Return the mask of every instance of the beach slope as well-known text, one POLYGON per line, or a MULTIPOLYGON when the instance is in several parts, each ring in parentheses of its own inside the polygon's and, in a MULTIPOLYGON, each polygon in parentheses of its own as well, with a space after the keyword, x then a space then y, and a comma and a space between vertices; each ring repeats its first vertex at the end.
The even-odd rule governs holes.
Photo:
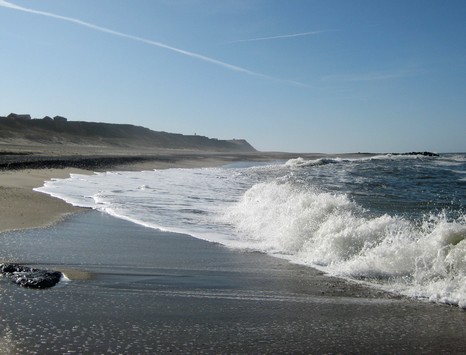
POLYGON ((156 353, 251 354, 280 353, 311 354, 334 353, 466 353, 465 314, 456 307, 442 306, 399 298, 362 286, 326 276, 315 270, 262 254, 236 251, 184 235, 163 232, 126 222, 95 211, 73 215, 52 228, 0 233, 3 257, 23 264, 62 271, 71 279, 45 291, 24 289, 4 279, 0 279, 0 311, 2 315, 0 347, 10 353, 93 353, 152 354, 156 353))

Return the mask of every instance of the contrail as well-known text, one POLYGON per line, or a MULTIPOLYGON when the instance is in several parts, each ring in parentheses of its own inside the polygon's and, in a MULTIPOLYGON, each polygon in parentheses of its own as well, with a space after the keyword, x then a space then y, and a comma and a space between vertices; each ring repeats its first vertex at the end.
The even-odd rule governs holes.
POLYGON ((290 34, 273 36, 265 37, 260 37, 247 39, 237 40, 229 42, 230 43, 248 42, 259 41, 269 40, 280 39, 296 37, 307 36, 315 35, 331 31, 329 30, 322 30, 320 31, 315 31, 299 33, 290 34))
POLYGON ((120 32, 86 22, 75 18, 63 16, 43 11, 22 7, 9 2, 8 1, 0 0, 0 7, 2 7, 29 13, 44 16, 69 22, 85 27, 102 32, 151 45, 166 49, 171 51, 207 62, 234 71, 270 80, 277 81, 300 86, 306 86, 306 85, 295 81, 276 78, 260 73, 256 72, 234 65, 224 62, 199 54, 178 48, 159 42, 143 38, 120 32))

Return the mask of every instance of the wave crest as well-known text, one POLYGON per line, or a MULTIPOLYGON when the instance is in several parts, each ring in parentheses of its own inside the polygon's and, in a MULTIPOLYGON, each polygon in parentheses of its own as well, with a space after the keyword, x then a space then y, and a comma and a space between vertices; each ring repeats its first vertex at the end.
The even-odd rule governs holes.
POLYGON ((306 160, 302 157, 298 157, 298 158, 288 160, 284 165, 287 167, 291 167, 293 168, 300 167, 317 166, 331 164, 336 163, 344 161, 343 160, 339 158, 321 158, 313 160, 306 160))
POLYGON ((388 290, 403 294, 466 307, 466 219, 464 215, 453 221, 448 219, 445 214, 426 217, 423 221, 413 222, 400 217, 387 215, 373 216, 344 194, 332 194, 315 190, 290 183, 274 181, 255 185, 244 194, 240 201, 228 208, 222 218, 235 228, 240 238, 234 246, 262 251, 283 256, 294 262, 314 266, 332 275, 375 283, 388 290))

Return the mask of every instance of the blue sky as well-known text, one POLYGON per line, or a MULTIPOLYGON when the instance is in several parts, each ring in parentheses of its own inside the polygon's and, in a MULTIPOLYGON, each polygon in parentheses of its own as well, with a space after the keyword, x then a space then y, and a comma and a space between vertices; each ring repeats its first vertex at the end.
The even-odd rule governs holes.
POLYGON ((0 0, 0 116, 11 112, 29 113, 34 117, 62 115, 72 120, 130 123, 161 131, 204 135, 222 139, 245 138, 259 150, 303 152, 396 152, 418 150, 445 152, 466 151, 466 0, 202 0, 40 0, 0 0))

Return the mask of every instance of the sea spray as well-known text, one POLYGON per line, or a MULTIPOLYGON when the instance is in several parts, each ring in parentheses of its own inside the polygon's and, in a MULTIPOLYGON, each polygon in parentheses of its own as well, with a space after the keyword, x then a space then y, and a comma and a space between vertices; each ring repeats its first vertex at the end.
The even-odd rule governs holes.
POLYGON ((288 183, 272 182, 268 183, 260 183, 249 189, 239 201, 225 210, 223 220, 229 222, 235 227, 240 239, 244 243, 267 252, 293 255, 300 252, 306 244, 311 241, 309 236, 318 234, 320 226, 324 225, 333 216, 350 215, 354 209, 359 209, 356 205, 352 203, 343 195, 334 195, 327 193, 318 193, 312 190, 302 191, 288 183))
POLYGON ((338 195, 297 187, 287 183, 270 182, 258 184, 249 189, 237 203, 227 208, 223 217, 233 225, 239 237, 237 246, 285 256, 294 262, 316 267, 330 274, 373 283, 395 292, 416 297, 428 298, 435 301, 466 305, 466 225, 464 215, 451 222, 445 213, 430 216, 421 222, 410 221, 403 218, 386 214, 373 218, 361 207, 344 195, 338 195))

